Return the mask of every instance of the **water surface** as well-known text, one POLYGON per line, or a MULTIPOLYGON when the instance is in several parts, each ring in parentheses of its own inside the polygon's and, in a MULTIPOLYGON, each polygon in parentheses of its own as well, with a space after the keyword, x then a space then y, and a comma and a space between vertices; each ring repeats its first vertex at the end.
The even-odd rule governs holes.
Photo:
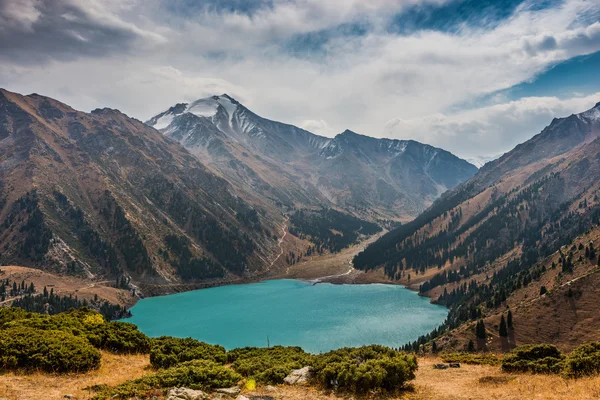
POLYGON ((430 304, 428 300, 401 286, 380 284, 354 285, 313 284, 296 280, 272 280, 259 283, 218 287, 141 300, 132 309, 133 317, 127 320, 138 325, 143 332, 152 337, 167 335, 177 337, 192 337, 205 342, 222 345, 228 349, 247 346, 267 346, 267 336, 271 345, 295 345, 316 353, 347 346, 358 346, 368 344, 379 344, 395 347, 416 339, 421 335, 428 333, 444 321, 448 311, 442 306, 430 304))

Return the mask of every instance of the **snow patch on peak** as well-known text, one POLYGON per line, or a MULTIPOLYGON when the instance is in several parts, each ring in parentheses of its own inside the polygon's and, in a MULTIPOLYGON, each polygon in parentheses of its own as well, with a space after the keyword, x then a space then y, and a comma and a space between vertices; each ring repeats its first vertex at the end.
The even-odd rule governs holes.
POLYGON ((595 107, 587 111, 580 114, 580 116, 593 122, 600 121, 600 103, 598 103, 595 107))
POLYGON ((219 105, 218 101, 213 97, 210 98, 197 100, 190 105, 186 111, 200 117, 212 117, 216 114, 219 105))

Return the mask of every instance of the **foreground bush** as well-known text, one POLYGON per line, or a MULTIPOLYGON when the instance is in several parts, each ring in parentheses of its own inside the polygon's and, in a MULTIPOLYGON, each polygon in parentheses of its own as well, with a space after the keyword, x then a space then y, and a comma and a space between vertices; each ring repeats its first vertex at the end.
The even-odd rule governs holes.
POLYGON ((595 375, 600 373, 600 342, 593 342, 577 347, 573 352, 568 355, 564 362, 564 373, 569 376, 576 377, 595 375))
POLYGON ((301 368, 308 365, 312 362, 313 356, 305 352, 299 347, 291 347, 275 346, 270 348, 262 348, 250 347, 235 349, 227 353, 228 361, 233 363, 232 368, 244 376, 253 378, 258 382, 266 384, 276 384, 283 383, 284 378, 293 370, 301 368))
POLYGON ((518 347, 505 355, 502 361, 502 370, 508 372, 522 372, 543 373, 547 374, 554 373, 560 373, 562 369, 564 356, 556 346, 545 344, 540 345, 526 345, 518 347))
POLYGON ((237 384, 243 377, 231 369, 211 361, 203 360, 195 360, 193 361, 185 362, 174 367, 161 370, 138 379, 126 382, 113 388, 103 389, 93 398, 97 400, 110 398, 123 399, 127 399, 135 397, 146 397, 151 392, 155 395, 157 390, 164 394, 169 388, 178 387, 184 387, 192 389, 209 391, 216 388, 231 387, 237 384))
POLYGON ((167 368, 182 362, 201 359, 223 364, 227 361, 227 355, 224 347, 217 345, 210 345, 191 338, 176 338, 164 336, 156 339, 152 339, 152 344, 150 354, 150 363, 156 368, 167 368))
POLYGON ((414 379, 417 368, 417 358, 383 346, 373 345, 356 348, 345 348, 333 351, 315 357, 313 364, 314 380, 323 387, 360 394, 370 391, 387 392, 392 393, 404 387, 408 381, 414 379))
POLYGON ((0 330, 0 367, 9 370, 21 369, 63 373, 68 372, 83 372, 99 368, 101 357, 100 353, 86 340, 61 331, 36 329, 23 327, 14 327, 0 330))
POLYGON ((94 347, 116 353, 148 353, 150 349, 150 341, 148 337, 138 330, 137 326, 124 322, 107 322, 102 315, 86 308, 82 308, 51 316, 28 312, 20 312, 0 310, 0 322, 5 321, 2 327, 28 327, 43 330, 50 330, 61 331, 86 338, 94 347))
POLYGON ((457 352, 455 353, 446 353, 441 355, 442 361, 446 363, 461 363, 475 365, 498 365, 501 363, 501 359, 494 354, 490 353, 467 353, 457 352))

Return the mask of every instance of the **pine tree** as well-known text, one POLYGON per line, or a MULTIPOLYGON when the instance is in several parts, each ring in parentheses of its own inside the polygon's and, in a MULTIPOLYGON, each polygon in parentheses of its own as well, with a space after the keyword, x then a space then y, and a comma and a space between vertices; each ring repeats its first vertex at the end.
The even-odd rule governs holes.
POLYGON ((512 329, 513 327, 513 323, 512 314, 511 310, 509 310, 507 316, 507 325, 509 329, 512 329))
POLYGON ((473 341, 471 340, 469 340, 467 351, 469 352, 473 352, 475 351, 475 347, 473 341))
POLYGON ((437 345, 435 340, 433 341, 432 342, 432 353, 435 353, 433 354, 437 353, 437 345))
POLYGON ((503 314, 501 317, 501 319, 499 329, 499 335, 502 337, 507 337, 508 335, 507 325, 503 314))
POLYGON ((485 326, 483 319, 482 319, 477 323, 476 328, 476 336, 480 339, 485 339, 487 335, 486 333, 485 326))

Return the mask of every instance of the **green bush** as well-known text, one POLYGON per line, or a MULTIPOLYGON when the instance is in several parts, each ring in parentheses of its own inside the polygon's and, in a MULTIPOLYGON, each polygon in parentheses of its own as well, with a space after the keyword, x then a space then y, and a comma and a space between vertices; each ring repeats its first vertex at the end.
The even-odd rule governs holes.
POLYGON ((27 318, 34 313, 27 312, 20 308, 6 307, 0 307, 0 329, 4 328, 7 324, 13 321, 27 318))
POLYGON ((203 360, 196 360, 182 363, 176 366, 161 370, 138 379, 126 382, 113 388, 102 390, 94 397, 95 400, 106 399, 108 398, 127 399, 134 397, 145 397, 149 393, 159 391, 163 394, 170 388, 175 387, 184 387, 197 390, 204 390, 209 391, 213 389, 235 386, 243 377, 231 369, 211 361, 203 360))
POLYGON ((150 363, 156 368, 167 368, 182 362, 201 359, 205 360, 209 360, 223 365, 227 360, 226 352, 224 347, 217 345, 210 345, 191 338, 176 338, 165 336, 151 340, 150 363))
POLYGON ((457 352, 455 353, 446 353, 441 355, 442 361, 446 363, 460 363, 476 365, 498 365, 501 363, 501 359, 494 354, 490 353, 469 353, 457 352))
POLYGON ((16 312, 0 313, 0 321, 5 321, 2 326, 7 327, 14 327, 18 326, 35 328, 42 330, 57 330, 86 338, 94 347, 116 353, 148 353, 150 349, 150 341, 148 337, 138 330, 137 326, 124 322, 107 322, 101 314, 86 308, 81 308, 54 315, 46 315, 26 312, 22 313, 16 312))
POLYGON ((99 368, 101 357, 100 353, 86 340, 61 331, 49 330, 41 330, 23 327, 14 327, 0 330, 0 366, 4 369, 11 370, 20 369, 62 373, 69 372, 82 372, 99 368))
POLYGON ((578 347, 571 353, 567 356, 564 362, 564 373, 569 376, 576 377, 595 375, 600 373, 600 342, 592 342, 578 347))
POLYGON ((235 349, 227 353, 228 361, 233 363, 232 368, 241 374, 246 377, 251 377, 258 382, 266 384, 276 384, 283 383, 283 380, 292 370, 301 368, 310 364, 312 360, 313 356, 305 352, 299 347, 291 347, 276 346, 269 348, 262 348, 250 347, 235 349))
POLYGON ((502 370, 508 372, 527 372, 548 374, 561 372, 563 364, 564 356, 556 346, 545 344, 539 345, 526 345, 518 347, 505 355, 502 361, 502 370))
POLYGON ((358 348, 344 348, 316 356, 313 363, 314 380, 323 387, 360 394, 372 391, 393 393, 404 387, 408 381, 414 379, 417 368, 417 362, 416 357, 382 346, 372 345, 358 348))

